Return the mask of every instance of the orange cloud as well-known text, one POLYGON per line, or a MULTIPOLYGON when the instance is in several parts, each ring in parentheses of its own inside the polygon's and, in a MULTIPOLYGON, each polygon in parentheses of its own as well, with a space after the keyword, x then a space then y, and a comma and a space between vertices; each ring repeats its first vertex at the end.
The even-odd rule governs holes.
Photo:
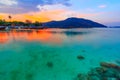
POLYGON ((68 11, 62 10, 48 10, 46 11, 36 12, 32 12, 25 15, 25 17, 29 18, 33 21, 47 22, 53 20, 60 20, 65 19, 65 17, 60 15, 64 14, 64 13, 68 11))
MULTIPOLYGON (((21 14, 14 14, 10 15, 12 16, 12 21, 21 21, 30 20, 34 22, 34 21, 47 22, 55 19, 56 20, 61 20, 65 18, 59 15, 64 14, 64 12, 67 12, 64 10, 51 10, 49 11, 45 11, 33 12, 21 14)), ((0 19, 4 19, 8 21, 9 19, 8 18, 8 14, 0 14, 0 19)))
MULTIPOLYGON (((69 17, 73 17, 86 18, 97 16, 101 14, 102 13, 94 13, 88 14, 72 11, 63 9, 60 9, 56 10, 45 10, 36 12, 32 12, 21 14, 14 14, 10 15, 12 16, 12 21, 23 21, 30 20, 34 22, 36 21, 43 22, 47 22, 53 20, 61 20, 65 19, 69 17)), ((10 20, 8 18, 8 16, 10 14, 0 14, 0 19, 10 20)))
POLYGON ((0 13, 0 19, 4 19, 7 14, 0 13))

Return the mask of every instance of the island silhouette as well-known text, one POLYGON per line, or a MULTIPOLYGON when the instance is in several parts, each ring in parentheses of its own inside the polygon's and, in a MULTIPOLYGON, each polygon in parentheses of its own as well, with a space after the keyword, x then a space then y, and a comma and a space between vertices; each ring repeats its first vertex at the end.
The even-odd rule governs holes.
POLYGON ((46 22, 42 23, 38 21, 34 22, 33 22, 29 20, 24 21, 26 22, 15 21, 11 21, 9 22, 4 20, 0 20, 0 30, 3 30, 7 28, 14 29, 39 29, 54 28, 62 28, 66 29, 73 28, 106 28, 108 27, 104 25, 94 21, 82 18, 70 17, 72 18, 68 18, 64 20, 58 21, 54 21, 46 22))

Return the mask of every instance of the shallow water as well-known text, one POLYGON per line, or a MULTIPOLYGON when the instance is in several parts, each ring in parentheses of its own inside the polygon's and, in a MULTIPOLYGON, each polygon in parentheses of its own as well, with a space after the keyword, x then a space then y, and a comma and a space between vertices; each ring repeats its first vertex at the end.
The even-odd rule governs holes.
POLYGON ((120 65, 120 29, 113 29, 115 28, 109 29, 104 28, 102 29, 52 29, 40 30, 20 31, 12 31, 8 32, 2 31, 0 33, 0 80, 74 80, 77 74, 82 73, 86 73, 90 71, 90 69, 100 66, 100 62, 107 62, 114 63, 118 65, 120 65))

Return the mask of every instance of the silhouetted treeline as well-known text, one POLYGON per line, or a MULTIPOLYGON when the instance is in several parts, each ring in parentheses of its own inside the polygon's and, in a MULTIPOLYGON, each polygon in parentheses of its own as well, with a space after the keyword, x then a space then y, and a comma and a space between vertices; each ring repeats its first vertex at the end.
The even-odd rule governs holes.
POLYGON ((42 26, 42 23, 38 22, 37 21, 33 23, 27 20, 26 21, 26 22, 15 21, 11 21, 10 23, 10 21, 0 20, 0 26, 42 26))

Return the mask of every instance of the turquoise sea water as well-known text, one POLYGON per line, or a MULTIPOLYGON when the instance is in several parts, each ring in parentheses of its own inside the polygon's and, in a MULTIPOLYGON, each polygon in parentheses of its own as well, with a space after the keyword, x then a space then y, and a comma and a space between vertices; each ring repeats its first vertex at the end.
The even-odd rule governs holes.
POLYGON ((79 73, 84 74, 85 74, 91 70, 91 69, 99 66, 101 62, 105 62, 114 63, 118 65, 120 65, 120 29, 108 28, 109 29, 105 28, 101 29, 51 29, 41 30, 21 31, 12 31, 8 32, 2 31, 0 33, 0 80, 75 80, 75 78, 79 73))

